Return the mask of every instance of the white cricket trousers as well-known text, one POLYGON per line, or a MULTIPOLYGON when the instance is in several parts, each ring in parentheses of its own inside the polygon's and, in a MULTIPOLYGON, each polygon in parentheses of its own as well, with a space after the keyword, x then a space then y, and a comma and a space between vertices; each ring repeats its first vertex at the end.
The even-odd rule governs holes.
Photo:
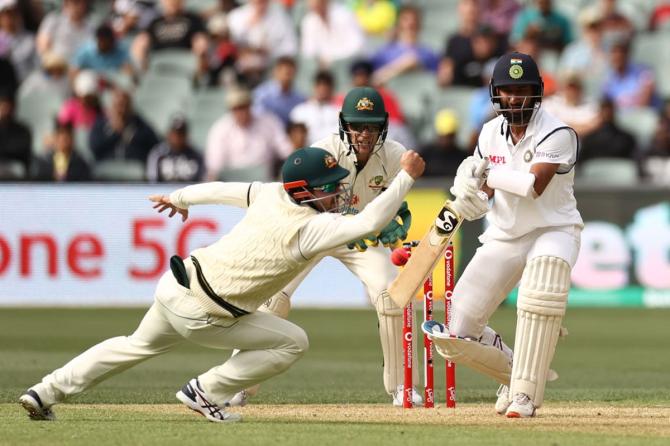
POLYGON ((541 256, 551 256, 561 258, 573 268, 579 252, 581 228, 569 226, 560 228, 540 229, 512 241, 488 240, 479 247, 455 286, 452 303, 452 310, 449 328, 451 333, 458 336, 478 338, 482 335, 490 317, 521 279, 526 263, 533 258, 541 256))
POLYGON ((240 349, 239 353, 231 357, 221 365, 212 368, 198 377, 201 385, 212 401, 222 406, 239 391, 259 383, 286 370, 304 354, 308 348, 307 334, 297 325, 268 313, 257 312, 237 318, 216 317, 205 313, 190 294, 190 290, 179 285, 169 270, 161 278, 157 287, 154 302, 132 335, 112 338, 97 344, 73 359, 61 368, 44 377, 40 383, 32 387, 47 405, 58 403, 91 387, 108 378, 145 360, 169 351, 184 340, 215 349, 240 349))

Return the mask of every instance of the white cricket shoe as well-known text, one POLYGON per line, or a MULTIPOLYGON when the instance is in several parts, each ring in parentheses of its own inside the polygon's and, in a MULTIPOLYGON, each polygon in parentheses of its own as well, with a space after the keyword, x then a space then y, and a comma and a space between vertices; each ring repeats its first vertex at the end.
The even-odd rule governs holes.
POLYGON ((43 404, 41 399, 35 390, 29 389, 19 398, 19 402, 28 413, 31 420, 42 421, 53 421, 56 419, 55 415, 51 409, 43 404))
POLYGON ((526 418, 535 417, 536 409, 529 396, 524 393, 516 393, 514 397, 505 414, 509 418, 526 418))
MULTIPOLYGON (((393 406, 398 407, 403 407, 404 384, 398 385, 396 390, 393 394, 393 406)), ((412 392, 412 398, 413 406, 423 406, 423 398, 413 387, 412 392)))
POLYGON ((509 399, 509 387, 503 384, 498 389, 496 393, 497 399, 495 404, 495 408, 496 412, 500 415, 504 415, 511 403, 509 399))
POLYGON ((206 397, 204 391, 201 387, 197 378, 193 378, 187 384, 183 386, 181 390, 176 393, 176 397, 183 403, 192 410, 200 414, 210 421, 223 423, 230 422, 236 422, 241 420, 241 415, 227 412, 214 403, 209 401, 206 397))

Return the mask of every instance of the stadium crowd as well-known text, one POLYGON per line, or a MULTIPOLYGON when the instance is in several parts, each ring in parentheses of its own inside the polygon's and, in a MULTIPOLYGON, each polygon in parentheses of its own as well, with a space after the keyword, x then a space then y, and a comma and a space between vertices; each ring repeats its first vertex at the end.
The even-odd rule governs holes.
POLYGON ((514 49, 532 55, 540 65, 545 85, 544 107, 577 130, 582 140, 578 173, 582 178, 633 185, 643 182, 670 185, 670 1, 660 0, 303 0, 0 0, 0 179, 46 181, 133 181, 266 180, 276 176, 277 166, 295 149, 338 130, 338 113, 345 92, 353 86, 372 85, 379 89, 390 115, 389 137, 421 152, 428 162, 428 176, 453 176, 460 161, 472 151, 481 125, 493 116, 487 88, 494 61, 505 52, 514 49))

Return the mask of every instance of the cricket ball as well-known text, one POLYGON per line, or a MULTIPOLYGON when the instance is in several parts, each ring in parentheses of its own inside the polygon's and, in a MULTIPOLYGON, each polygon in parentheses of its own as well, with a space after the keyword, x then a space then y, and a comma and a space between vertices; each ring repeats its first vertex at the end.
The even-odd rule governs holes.
POLYGON ((405 249, 400 247, 393 250, 391 254, 391 260, 394 265, 399 266, 405 265, 410 257, 410 253, 405 249))

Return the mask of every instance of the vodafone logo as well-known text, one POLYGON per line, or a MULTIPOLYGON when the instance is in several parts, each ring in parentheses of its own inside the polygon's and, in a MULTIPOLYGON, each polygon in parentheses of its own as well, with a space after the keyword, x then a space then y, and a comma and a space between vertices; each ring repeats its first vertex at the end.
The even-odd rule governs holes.
POLYGON ((404 340, 407 342, 412 342, 413 337, 411 332, 408 332, 404 334, 404 340))

